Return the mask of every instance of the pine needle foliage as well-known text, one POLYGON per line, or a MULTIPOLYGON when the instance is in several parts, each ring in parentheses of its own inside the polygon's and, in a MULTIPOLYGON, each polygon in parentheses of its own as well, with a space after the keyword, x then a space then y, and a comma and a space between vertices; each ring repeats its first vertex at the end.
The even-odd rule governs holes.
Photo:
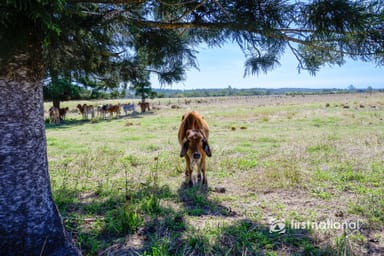
POLYGON ((298 60, 298 70, 307 70, 314 75, 323 65, 342 65, 346 58, 375 62, 381 66, 384 61, 384 0, 353 1, 347 0, 316 0, 308 1, 262 0, 219 1, 211 0, 193 1, 175 0, 149 1, 131 0, 60 0, 56 1, 18 0, 7 0, 0 4, 0 65, 4 66, 17 50, 32 42, 40 42, 44 52, 43 59, 46 66, 46 75, 55 78, 68 77, 73 80, 86 77, 102 81, 106 87, 116 87, 120 82, 137 83, 148 79, 152 75, 156 75, 161 83, 168 84, 185 79, 185 70, 189 67, 197 67, 195 50, 197 45, 204 43, 211 47, 219 47, 228 42, 236 42, 245 54, 244 75, 251 75, 267 72, 280 64, 279 59, 289 49, 298 60))

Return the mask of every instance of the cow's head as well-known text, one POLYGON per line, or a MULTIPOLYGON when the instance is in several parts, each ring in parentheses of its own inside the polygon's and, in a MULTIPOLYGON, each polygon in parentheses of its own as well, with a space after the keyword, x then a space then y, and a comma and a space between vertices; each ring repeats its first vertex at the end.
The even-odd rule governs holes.
POLYGON ((209 146, 208 141, 202 130, 198 130, 190 129, 186 131, 186 137, 184 138, 182 148, 180 153, 180 157, 184 157, 187 152, 190 151, 192 159, 193 159, 197 160, 201 158, 201 155, 205 153, 208 157, 211 157, 211 151, 209 146))

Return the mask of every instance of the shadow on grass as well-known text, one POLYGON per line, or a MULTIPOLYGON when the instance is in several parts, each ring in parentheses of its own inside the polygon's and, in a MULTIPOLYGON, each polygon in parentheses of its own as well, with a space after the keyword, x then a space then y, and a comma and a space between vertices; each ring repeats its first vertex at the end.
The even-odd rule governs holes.
POLYGON ((116 246, 110 246, 98 255, 211 255, 330 255, 336 255, 335 249, 327 248, 319 248, 309 232, 307 230, 295 229, 286 229, 284 234, 276 233, 270 233, 269 226, 247 219, 240 219, 229 224, 221 226, 206 228, 201 230, 191 227, 187 222, 184 215, 180 212, 176 212, 167 208, 163 213, 146 223, 143 229, 136 234, 127 236, 123 244, 116 246))
MULTIPOLYGON (((126 115, 122 115, 118 117, 108 117, 104 119, 98 117, 91 119, 85 120, 87 119, 76 119, 72 118, 70 119, 62 120, 60 124, 50 124, 48 119, 45 120, 45 128, 48 129, 64 129, 76 126, 80 126, 80 125, 96 123, 105 122, 110 122, 114 120, 124 119, 128 119, 128 118, 132 119, 136 119, 143 118, 144 115, 148 115, 146 113, 142 114, 138 113, 133 113, 126 115)), ((154 114, 152 113, 148 113, 149 114, 154 114)))
POLYGON ((335 251, 328 248, 318 248, 312 236, 307 230, 286 228, 283 233, 270 232, 269 226, 256 221, 231 215, 226 209, 217 202, 208 199, 207 192, 196 187, 189 188, 181 187, 176 195, 167 186, 147 185, 141 184, 131 190, 100 191, 87 194, 73 189, 63 188, 54 191, 55 201, 59 208, 64 220, 67 231, 71 232, 77 245, 82 251, 84 255, 283 255, 335 255, 335 251), (194 227, 189 218, 199 219, 207 216, 211 219, 219 216, 225 218, 231 216, 231 220, 222 224, 204 226, 203 228, 194 227), (183 207, 172 207, 180 198, 183 207))
POLYGON ((183 183, 180 187, 178 191, 179 197, 181 202, 182 202, 187 214, 191 216, 200 216, 204 215, 219 216, 235 216, 237 212, 234 212, 230 209, 222 205, 218 201, 210 200, 208 197, 209 189, 206 187, 202 187, 199 185, 195 185, 191 187, 183 183))
POLYGON ((86 124, 91 122, 90 120, 78 119, 67 119, 60 122, 60 124, 51 124, 49 123, 49 119, 46 119, 45 122, 45 128, 48 129, 63 129, 75 126, 78 126, 86 124))

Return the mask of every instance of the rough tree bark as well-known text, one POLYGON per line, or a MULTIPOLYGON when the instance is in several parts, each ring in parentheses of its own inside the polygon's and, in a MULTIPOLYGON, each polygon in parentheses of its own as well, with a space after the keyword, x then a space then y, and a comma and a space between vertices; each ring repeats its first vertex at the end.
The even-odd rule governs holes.
POLYGON ((30 48, 23 52, 16 54, 5 68, 0 69, 0 201, 0 255, 80 255, 80 252, 76 249, 64 228, 61 218, 52 198, 48 168, 45 131, 43 113, 43 103, 42 82, 43 66, 35 54, 30 48))

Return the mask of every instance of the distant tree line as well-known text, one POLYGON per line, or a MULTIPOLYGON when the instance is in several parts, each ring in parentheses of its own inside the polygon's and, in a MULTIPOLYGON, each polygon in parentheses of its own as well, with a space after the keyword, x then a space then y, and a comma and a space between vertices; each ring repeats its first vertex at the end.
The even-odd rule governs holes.
POLYGON ((357 88, 355 86, 351 85, 344 89, 335 88, 329 89, 290 88, 260 88, 238 89, 230 87, 214 89, 192 89, 188 90, 172 89, 154 89, 149 86, 141 86, 135 89, 127 91, 125 88, 113 89, 98 88, 95 84, 87 84, 87 86, 71 83, 70 81, 62 79, 58 81, 54 86, 51 82, 47 84, 43 87, 44 97, 44 101, 53 101, 82 100, 105 99, 134 98, 141 98, 141 100, 148 98, 172 98, 195 97, 213 97, 236 96, 254 96, 277 95, 297 96, 298 95, 330 94, 351 93, 363 93, 384 92, 384 89, 375 89, 370 86, 365 89, 357 88))
POLYGON ((329 94, 354 93, 365 93, 380 92, 384 92, 384 89, 374 89, 370 86, 365 89, 359 89, 352 86, 350 86, 346 89, 340 89, 336 88, 328 89, 318 89, 296 88, 279 88, 275 89, 263 88, 259 88, 239 89, 228 87, 229 88, 211 89, 193 89, 189 90, 167 89, 154 89, 154 90, 160 98, 166 98, 189 97, 212 97, 235 96, 252 96, 275 95, 288 95, 292 96, 301 95, 329 94))

